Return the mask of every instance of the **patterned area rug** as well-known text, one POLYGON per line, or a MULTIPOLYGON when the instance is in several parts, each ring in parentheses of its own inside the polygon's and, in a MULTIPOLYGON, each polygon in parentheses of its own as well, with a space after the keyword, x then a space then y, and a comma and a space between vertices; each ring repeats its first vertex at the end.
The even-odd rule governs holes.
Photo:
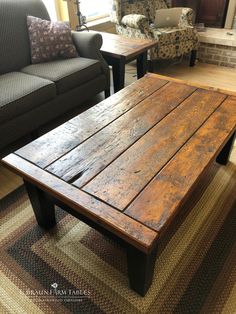
POLYGON ((192 197, 184 206, 178 219, 173 223, 160 243, 158 259, 156 265, 154 282, 144 299, 129 289, 128 285, 125 250, 80 221, 57 208, 57 226, 47 233, 36 224, 30 204, 23 185, 0 201, 0 217, 1 221, 0 236, 1 253, 0 282, 0 313, 148 313, 236 313, 236 171, 236 149, 227 167, 212 166, 208 176, 201 181, 192 197))

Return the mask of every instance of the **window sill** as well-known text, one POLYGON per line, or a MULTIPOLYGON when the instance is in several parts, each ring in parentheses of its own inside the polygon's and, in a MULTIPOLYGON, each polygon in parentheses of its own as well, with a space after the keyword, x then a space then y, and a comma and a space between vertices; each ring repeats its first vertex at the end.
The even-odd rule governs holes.
POLYGON ((100 18, 87 23, 86 25, 88 28, 100 25, 105 24, 109 22, 110 22, 110 17, 106 17, 104 18, 100 18))

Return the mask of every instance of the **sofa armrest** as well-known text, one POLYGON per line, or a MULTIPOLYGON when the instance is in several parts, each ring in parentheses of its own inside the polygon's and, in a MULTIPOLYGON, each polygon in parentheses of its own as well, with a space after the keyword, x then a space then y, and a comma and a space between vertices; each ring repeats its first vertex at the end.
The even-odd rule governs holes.
POLYGON ((145 15, 135 14, 128 14, 130 15, 126 15, 122 18, 121 23, 122 24, 129 27, 137 29, 148 29, 149 27, 149 23, 147 17, 143 16, 145 15))
POLYGON ((77 32, 73 31, 72 34, 72 38, 78 52, 79 56, 86 58, 98 60, 100 61, 105 75, 106 75, 107 79, 107 87, 111 86, 110 85, 110 72, 109 68, 100 51, 100 49, 102 45, 102 38, 101 34, 93 32, 77 32))

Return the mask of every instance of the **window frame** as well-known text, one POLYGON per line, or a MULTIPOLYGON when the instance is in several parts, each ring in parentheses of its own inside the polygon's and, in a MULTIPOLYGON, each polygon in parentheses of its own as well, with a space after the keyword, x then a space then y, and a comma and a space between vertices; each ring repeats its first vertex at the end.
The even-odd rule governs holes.
MULTIPOLYGON (((107 13, 95 15, 96 16, 87 17, 85 12, 81 11, 81 14, 86 17, 86 23, 92 22, 94 21, 108 17, 109 17, 110 13, 110 11, 108 7, 108 11, 107 13)), ((81 2, 83 1, 87 1, 87 2, 90 0, 81 0, 80 3, 80 10, 81 8, 81 2)))

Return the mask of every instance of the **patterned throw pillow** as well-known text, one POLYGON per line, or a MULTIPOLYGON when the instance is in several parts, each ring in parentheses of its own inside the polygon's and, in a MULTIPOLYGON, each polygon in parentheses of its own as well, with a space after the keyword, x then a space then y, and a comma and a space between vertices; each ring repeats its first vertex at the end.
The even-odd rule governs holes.
POLYGON ((69 22, 53 22, 35 17, 31 16, 27 16, 27 23, 28 29, 31 48, 31 60, 33 64, 38 63, 45 62, 57 59, 64 58, 69 58, 78 57, 78 54, 72 40, 71 31, 69 24, 69 22))

